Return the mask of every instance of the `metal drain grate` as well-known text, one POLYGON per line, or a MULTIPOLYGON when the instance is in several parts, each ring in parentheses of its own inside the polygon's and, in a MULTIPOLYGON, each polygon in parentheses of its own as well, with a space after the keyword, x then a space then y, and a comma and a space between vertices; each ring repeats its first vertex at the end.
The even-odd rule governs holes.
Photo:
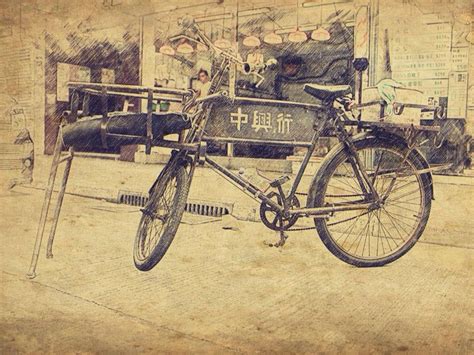
MULTIPOLYGON (((216 202, 212 202, 196 200, 188 200, 185 207, 185 211, 189 213, 207 216, 219 217, 230 214, 232 211, 232 205, 223 203, 216 202)), ((128 191, 119 191, 118 196, 117 202, 121 204, 125 204, 129 205, 134 206, 144 207, 148 200, 148 194, 138 192, 128 191)))
POLYGON ((186 204, 185 211, 190 213, 208 216, 221 217, 221 216, 230 214, 229 207, 225 205, 218 203, 212 203, 200 201, 188 201, 186 204))
POLYGON ((127 191, 119 191, 118 198, 118 203, 123 204, 127 204, 127 205, 144 207, 148 200, 148 194, 141 193, 137 192, 127 191))

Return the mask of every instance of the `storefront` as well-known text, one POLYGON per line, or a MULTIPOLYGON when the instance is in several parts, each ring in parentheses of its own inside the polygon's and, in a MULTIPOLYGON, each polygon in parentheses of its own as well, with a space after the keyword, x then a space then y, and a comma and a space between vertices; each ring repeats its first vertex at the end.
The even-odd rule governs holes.
MULTIPOLYGON (((315 101, 302 91, 303 83, 349 84, 358 98, 358 78, 353 66, 353 58, 368 58, 369 65, 362 75, 362 88, 374 87, 381 79, 392 78, 409 89, 419 91, 412 97, 417 103, 441 105, 446 108, 446 118, 461 122, 465 134, 472 134, 474 124, 473 53, 472 11, 469 0, 405 0, 395 3, 378 0, 311 0, 210 1, 145 5, 134 2, 111 1, 98 4, 96 9, 90 9, 98 16, 73 16, 79 5, 60 1, 55 6, 46 4, 22 8, 23 20, 15 19, 19 13, 17 5, 11 4, 12 22, 2 27, 0 39, 8 50, 3 59, 5 69, 0 76, 3 92, 7 92, 21 105, 38 153, 50 153, 62 111, 68 109, 69 93, 65 87, 67 81, 109 82, 178 88, 199 88, 197 73, 203 68, 212 75, 214 61, 211 53, 185 37, 177 37, 182 31, 178 20, 191 15, 206 35, 218 46, 231 49, 246 62, 257 67, 274 58, 277 68, 263 73, 264 79, 237 71, 224 85, 238 96, 307 102, 315 101)), ((251 152, 227 145, 228 154, 259 156, 255 151, 251 152)), ((292 152, 276 153, 258 149, 263 157, 283 158, 292 152)), ((157 110, 180 110, 177 106, 157 103, 157 110)), ((144 109, 144 103, 131 102, 132 110, 144 109)), ((114 109, 123 109, 123 102, 108 105, 114 109)), ((230 117, 223 117, 236 132, 238 127, 232 123, 230 117)), ((254 131, 271 130, 270 127, 254 127, 254 131)), ((272 128, 278 135, 278 126, 272 128)))
MULTIPOLYGON (((362 88, 373 87, 384 78, 392 78, 409 90, 409 97, 415 104, 444 106, 446 118, 462 122, 464 131, 471 132, 473 116, 472 95, 468 96, 469 80, 469 54, 473 50, 469 1, 404 1, 396 5, 386 1, 320 1, 262 1, 257 4, 243 1, 236 3, 225 2, 212 6, 208 4, 171 8, 143 16, 141 74, 142 84, 181 88, 198 87, 197 74, 200 69, 211 71, 213 64, 211 54, 185 38, 175 37, 181 30, 178 23, 181 18, 191 15, 214 43, 231 48, 245 61, 258 65, 274 57, 278 61, 278 69, 264 74, 265 80, 256 88, 259 78, 246 76, 238 71, 232 84, 238 96, 283 99, 302 102, 312 102, 312 98, 302 92, 303 83, 314 82, 325 84, 350 84, 357 97, 357 77, 352 64, 353 58, 368 58, 369 66, 362 76, 362 88)), ((253 154, 244 150, 237 154, 253 154)), ((231 121, 230 114, 222 120, 231 121)), ((256 151, 263 152, 260 146, 256 151)))
MULTIPOLYGON (((131 24, 113 32, 100 30, 86 32, 87 34, 75 32, 70 33, 65 40, 57 35, 51 34, 46 35, 45 82, 46 107, 45 124, 45 153, 50 154, 53 150, 60 121, 64 111, 70 109, 71 91, 68 87, 67 82, 116 83, 134 85, 139 84, 139 63, 138 24, 131 24)), ((91 97, 90 108, 90 114, 101 114, 100 97, 91 97)), ((108 104, 111 111, 123 110, 124 101, 110 98, 108 104)), ((104 152, 113 153, 105 149, 104 152)), ((134 104, 130 103, 130 107, 134 104)))
MULTIPOLYGON (((212 7, 206 4, 180 9, 164 10, 157 14, 151 14, 143 19, 143 30, 142 84, 182 88, 199 88, 197 73, 201 68, 212 74, 214 62, 213 53, 202 49, 192 41, 175 36, 182 31, 178 23, 180 19, 191 15, 207 37, 218 46, 231 49, 252 66, 261 66, 270 60, 274 60, 277 67, 262 73, 262 78, 255 75, 246 75, 239 70, 225 83, 225 89, 232 91, 237 96, 294 101, 311 103, 315 100, 303 92, 303 84, 310 82, 329 84, 349 84, 354 87, 352 60, 354 53, 354 5, 352 1, 324 2, 301 2, 268 1, 256 3, 243 2, 228 2, 212 7)), ((227 153, 247 156, 283 158, 292 153, 292 150, 277 151, 273 148, 271 153, 261 146, 257 146, 252 150, 236 147, 229 148, 227 153)), ((232 118, 226 116, 221 119, 229 122, 225 134, 232 134, 232 118)), ((279 134, 278 126, 262 128, 273 131, 275 136, 279 134)), ((365 52, 369 50, 367 40, 365 52)), ((234 126, 234 130, 237 134, 238 127, 234 126)), ((253 130, 260 130, 256 125, 253 130)))

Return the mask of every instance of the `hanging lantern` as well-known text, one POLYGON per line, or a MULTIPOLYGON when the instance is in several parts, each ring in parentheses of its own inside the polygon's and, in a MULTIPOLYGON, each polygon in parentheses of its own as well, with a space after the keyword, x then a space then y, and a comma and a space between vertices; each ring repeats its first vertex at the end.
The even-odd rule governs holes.
POLYGON ((328 31, 322 27, 320 27, 318 28, 312 32, 311 37, 313 40, 318 41, 326 41, 330 39, 330 35, 329 31, 328 31))
POLYGON ((215 46, 221 49, 227 49, 231 47, 231 44, 229 40, 223 38, 216 40, 214 43, 215 46))
POLYGON ((281 44, 283 41, 282 37, 274 32, 271 32, 264 37, 263 41, 268 44, 281 44))
MULTIPOLYGON (((283 43, 283 39, 281 35, 277 34, 275 31, 275 15, 272 19, 272 17, 269 17, 273 23, 273 31, 264 36, 264 37, 263 41, 268 44, 274 44, 274 45, 283 43)), ((276 0, 274 0, 273 3, 273 8, 276 8, 276 0)))
POLYGON ((232 45, 230 41, 229 40, 224 38, 225 28, 226 30, 225 23, 225 7, 223 8, 222 25, 222 29, 221 38, 216 40, 214 43, 215 46, 221 49, 227 49, 231 48, 232 45))
POLYGON ((247 47, 259 47, 261 44, 261 42, 259 38, 255 36, 247 36, 243 41, 243 45, 247 47))
POLYGON ((305 42, 308 38, 306 33, 299 30, 299 0, 296 0, 296 29, 288 34, 288 39, 290 42, 299 43, 305 42))
POLYGON ((288 39, 290 42, 299 43, 305 42, 308 38, 306 33, 296 29, 296 30, 290 33, 289 32, 288 39))
POLYGON ((164 45, 160 47, 159 51, 162 55, 163 54, 171 56, 175 55, 175 51, 171 46, 167 45, 164 45))
MULTIPOLYGON (((316 41, 325 41, 329 40, 331 36, 330 35, 329 31, 322 27, 323 22, 322 3, 320 5, 320 27, 314 30, 311 35, 311 38, 316 41)), ((336 13, 336 19, 338 15, 336 13)))
POLYGON ((176 50, 179 53, 184 54, 188 54, 193 53, 194 50, 192 46, 189 44, 185 42, 180 44, 179 44, 176 50))

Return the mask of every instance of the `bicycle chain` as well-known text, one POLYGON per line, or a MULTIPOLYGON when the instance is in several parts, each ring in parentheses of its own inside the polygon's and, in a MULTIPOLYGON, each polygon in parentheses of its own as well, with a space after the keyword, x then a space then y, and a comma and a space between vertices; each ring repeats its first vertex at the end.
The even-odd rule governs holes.
POLYGON ((286 231, 300 231, 311 230, 316 229, 315 225, 314 227, 300 227, 287 229, 286 231))

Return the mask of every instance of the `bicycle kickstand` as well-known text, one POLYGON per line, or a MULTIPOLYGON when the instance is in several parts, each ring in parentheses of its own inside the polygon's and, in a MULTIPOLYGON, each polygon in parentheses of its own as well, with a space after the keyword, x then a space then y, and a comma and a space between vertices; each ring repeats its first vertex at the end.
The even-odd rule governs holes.
MULTIPOLYGON (((270 247, 274 247, 277 248, 282 247, 285 245, 287 238, 288 240, 288 236, 283 229, 279 231, 280 235, 280 240, 275 243, 268 243, 266 242, 264 243, 270 247)), ((280 221, 281 225, 283 225, 282 220, 280 217, 280 221)))
POLYGON ((288 240, 288 235, 282 230, 278 233, 280 233, 280 239, 277 243, 273 244, 273 246, 278 248, 279 247, 283 247, 285 245, 287 238, 288 240))

